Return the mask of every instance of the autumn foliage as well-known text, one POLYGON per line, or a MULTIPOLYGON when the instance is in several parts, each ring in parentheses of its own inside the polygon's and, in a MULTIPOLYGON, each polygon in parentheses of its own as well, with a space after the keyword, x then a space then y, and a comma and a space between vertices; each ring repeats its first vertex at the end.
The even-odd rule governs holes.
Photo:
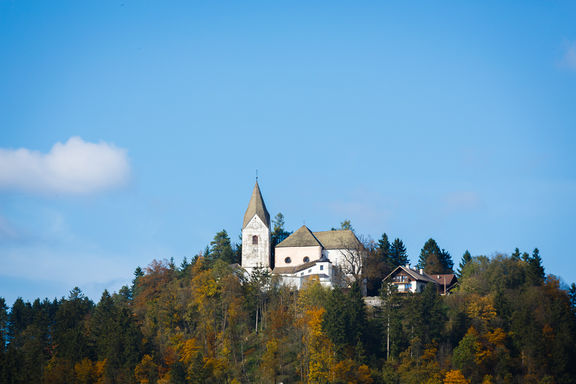
POLYGON ((366 307, 357 284, 341 289, 326 289, 313 279, 300 291, 281 285, 266 271, 257 271, 248 277, 236 266, 219 259, 200 257, 179 267, 168 261, 155 261, 143 270, 138 269, 132 285, 112 295, 105 291, 96 305, 75 288, 66 298, 29 303, 19 299, 9 308, 0 298, 0 383, 68 383, 89 384, 112 383, 387 383, 471 384, 490 383, 576 383, 576 319, 574 302, 555 277, 536 279, 529 263, 522 259, 500 256, 492 259, 473 257, 463 269, 459 287, 448 296, 440 296, 431 284, 420 294, 400 294, 383 284, 381 307, 366 307))

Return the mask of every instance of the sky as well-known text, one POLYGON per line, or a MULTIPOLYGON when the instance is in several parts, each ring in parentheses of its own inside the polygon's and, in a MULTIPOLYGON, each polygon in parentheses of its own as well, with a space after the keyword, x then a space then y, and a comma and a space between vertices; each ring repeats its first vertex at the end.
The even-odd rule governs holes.
POLYGON ((0 294, 10 306, 18 296, 26 300, 64 298, 75 285, 96 302, 105 288, 112 292, 131 282, 136 266, 146 267, 152 260, 192 258, 206 247, 217 232, 225 228, 236 243, 258 170, 260 188, 271 216, 284 213, 287 229, 293 231, 305 224, 314 231, 329 230, 348 218, 358 234, 376 240, 383 234, 403 240, 414 265, 426 240, 433 237, 458 262, 467 249, 474 255, 510 254, 516 247, 529 253, 538 246, 547 273, 559 276, 567 285, 576 281, 576 260, 572 246, 576 233, 576 2, 572 1, 247 1, 30 1, 0 0, 0 294))

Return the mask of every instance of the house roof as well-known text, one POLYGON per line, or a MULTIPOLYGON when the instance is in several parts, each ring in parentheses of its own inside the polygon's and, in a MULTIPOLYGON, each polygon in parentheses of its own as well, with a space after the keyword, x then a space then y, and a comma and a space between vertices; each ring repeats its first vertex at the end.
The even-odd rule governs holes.
POLYGON ((309 268, 315 265, 316 263, 321 262, 330 262, 329 260, 325 259, 320 259, 312 261, 306 263, 294 266, 286 267, 275 267, 273 271, 271 272, 274 274, 294 274, 301 271, 309 268))
POLYGON ((421 274, 417 271, 405 266, 399 266, 391 272, 384 280, 387 280, 395 275, 400 271, 403 271, 409 275, 413 278, 418 281, 431 282, 438 284, 438 282, 426 273, 421 274))
POLYGON ((244 216, 244 219, 242 228, 243 230, 246 226, 255 215, 258 216, 267 227, 270 228, 270 216, 267 210, 261 194, 258 182, 256 181, 249 204, 244 216))
POLYGON ((313 233, 325 249, 358 249, 361 245, 360 241, 358 240, 353 231, 349 230, 333 230, 331 231, 322 231, 313 233))
POLYGON ((276 246, 277 247, 297 247, 318 246, 322 247, 322 245, 315 236, 310 230, 304 225, 276 246))
POLYGON ((456 278, 455 274, 433 274, 428 276, 435 280, 438 284, 443 286, 445 283, 447 287, 450 287, 457 282, 457 278, 456 278))

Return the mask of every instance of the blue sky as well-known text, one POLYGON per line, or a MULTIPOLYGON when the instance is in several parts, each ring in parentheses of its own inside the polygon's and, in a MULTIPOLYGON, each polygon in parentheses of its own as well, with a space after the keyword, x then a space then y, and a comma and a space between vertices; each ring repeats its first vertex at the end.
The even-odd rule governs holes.
POLYGON ((217 231, 225 228, 236 242, 258 168, 262 192, 271 215, 283 212, 289 231, 305 224, 315 231, 328 229, 349 218, 358 233, 377 239, 385 232, 404 241, 414 264, 425 241, 432 237, 458 261, 467 248, 474 255, 540 249, 546 270, 569 283, 576 281, 576 265, 572 243, 575 238, 576 197, 576 4, 572 1, 431 1, 351 2, 27 1, 0 0, 0 296, 7 300, 63 297, 76 285, 96 301, 104 289, 114 290, 131 281, 134 269, 157 259, 191 257, 206 247, 217 231))

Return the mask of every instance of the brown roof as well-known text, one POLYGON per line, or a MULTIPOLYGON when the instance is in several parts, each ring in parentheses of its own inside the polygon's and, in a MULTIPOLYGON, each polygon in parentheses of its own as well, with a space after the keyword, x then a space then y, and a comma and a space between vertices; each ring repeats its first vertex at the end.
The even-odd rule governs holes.
POLYGON ((447 287, 449 287, 455 283, 456 283, 457 279, 455 275, 456 274, 430 274, 428 276, 435 280, 438 284, 443 286, 445 283, 447 287))
POLYGON ((270 216, 267 210, 261 194, 259 186, 257 180, 247 209, 245 213, 244 218, 242 229, 244 229, 246 226, 255 215, 259 217, 268 228, 270 228, 270 216))
POLYGON ((349 230, 333 230, 331 231, 327 231, 315 232, 313 233, 325 249, 357 249, 362 246, 359 240, 358 240, 353 231, 349 230))
POLYGON ((296 247, 319 246, 323 246, 309 229, 304 225, 276 246, 277 247, 296 247))
POLYGON ((414 279, 419 281, 432 282, 436 284, 438 284, 436 280, 431 278, 430 276, 425 273, 420 275, 419 271, 414 270, 405 266, 399 266, 391 272, 384 280, 386 280, 397 274, 399 271, 403 271, 410 275, 414 279))
POLYGON ((307 226, 302 226, 286 239, 277 245, 277 247, 295 247, 320 246, 326 249, 357 249, 362 245, 351 230, 336 230, 330 231, 312 232, 307 226))

